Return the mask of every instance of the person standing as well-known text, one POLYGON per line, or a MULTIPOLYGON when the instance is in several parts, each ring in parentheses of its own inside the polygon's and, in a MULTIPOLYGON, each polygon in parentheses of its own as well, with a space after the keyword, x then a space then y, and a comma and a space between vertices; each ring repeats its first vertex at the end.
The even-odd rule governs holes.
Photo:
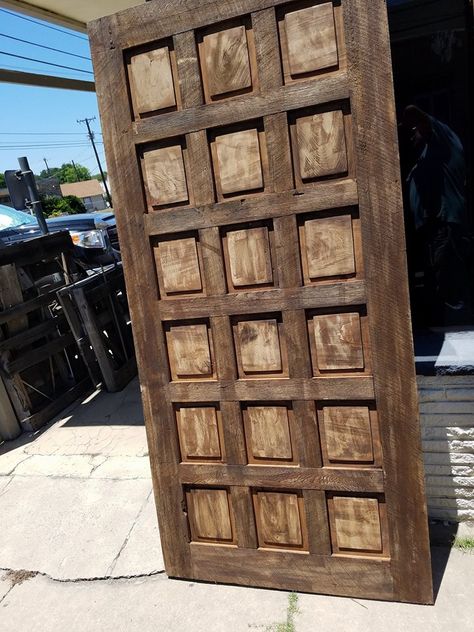
POLYGON ((446 125, 414 105, 410 105, 404 111, 401 126, 408 137, 415 159, 406 179, 407 195, 415 231, 415 242, 423 263, 425 278, 425 287, 431 300, 431 316, 437 324, 449 325, 459 321, 462 314, 466 311, 469 300, 469 279, 468 268, 469 248, 468 227, 465 188, 466 184, 466 168, 462 143, 456 134, 446 125))

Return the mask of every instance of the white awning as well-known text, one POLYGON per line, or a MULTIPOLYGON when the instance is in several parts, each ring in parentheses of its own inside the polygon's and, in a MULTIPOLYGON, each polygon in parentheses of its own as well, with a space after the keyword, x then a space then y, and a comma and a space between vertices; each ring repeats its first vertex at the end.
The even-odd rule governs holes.
POLYGON ((0 7, 19 12, 69 28, 85 32, 87 22, 97 18, 112 14, 132 6, 142 4, 145 0, 36 0, 32 1, 16 0, 0 0, 0 7))

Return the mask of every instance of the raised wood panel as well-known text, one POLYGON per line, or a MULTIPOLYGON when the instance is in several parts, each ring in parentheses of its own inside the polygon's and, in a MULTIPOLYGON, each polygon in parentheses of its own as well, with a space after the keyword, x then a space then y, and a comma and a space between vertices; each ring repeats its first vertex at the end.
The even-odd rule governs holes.
POLYGON ((314 316, 314 336, 316 351, 316 358, 317 366, 320 371, 354 370, 364 370, 364 358, 360 318, 359 313, 345 313, 314 316))
POLYGON ((222 460, 222 455, 218 415, 218 411, 215 406, 187 407, 181 406, 176 411, 179 439, 182 459, 183 461, 208 460, 222 460))
POLYGON ((307 116, 296 118, 297 157, 299 168, 299 173, 302 180, 312 180, 318 178, 346 173, 348 169, 348 163, 343 114, 341 110, 328 111, 307 116))
POLYGON ((252 87, 252 81, 245 25, 241 25, 208 34, 203 36, 202 51, 202 58, 201 62, 204 76, 207 80, 208 93, 211 98, 219 95, 223 95, 252 87))
POLYGON ((285 16, 285 31, 289 65, 291 74, 296 75, 308 73, 337 65, 338 61, 338 54, 333 7, 332 1, 295 11, 289 11, 285 16))
POLYGON ((149 204, 153 206, 169 205, 188 201, 188 192, 184 162, 182 149, 182 145, 172 145, 143 152, 143 175, 149 204))
POLYGON ((343 406, 345 407, 330 406, 322 408, 323 438, 329 463, 349 462, 361 462, 372 463, 375 459, 371 426, 370 412, 368 407, 343 406))
POLYGON ((188 507, 192 538, 195 541, 210 541, 226 543, 231 543, 234 537, 233 532, 230 506, 229 505, 229 496, 227 490, 219 489, 192 489, 188 491, 188 507))
POLYGON ((188 378, 192 379, 207 378, 213 376, 213 365, 208 326, 205 324, 188 324, 184 325, 171 325, 168 329, 166 333, 170 366, 173 379, 181 379, 188 378))
POLYGON ((365 551, 371 553, 382 553, 383 548, 381 527, 379 511, 379 500, 372 498, 343 497, 334 496, 332 500, 334 513, 334 534, 339 551, 365 551))
POLYGON ((165 47, 145 52, 132 56, 129 67, 130 87, 135 114, 137 115, 176 106, 176 101, 170 57, 169 48, 165 47))
POLYGON ((217 135, 213 147, 213 158, 215 175, 220 191, 224 195, 245 191, 249 191, 261 189, 264 183, 261 160, 258 129, 249 129, 231 133, 217 135))
POLYGON ((350 215, 307 220, 300 228, 300 232, 302 251, 302 261, 306 279, 311 280, 335 276, 342 276, 355 274, 354 242, 352 228, 352 219, 350 215))
POLYGON ((196 241, 194 237, 170 240, 160 242, 154 249, 155 259, 160 279, 163 286, 163 291, 167 294, 197 292, 202 290, 203 288, 196 241))
POLYGON ((278 461, 287 462, 294 460, 294 452, 290 432, 290 411, 287 406, 277 405, 248 405, 243 411, 248 454, 249 462, 261 463, 278 461))
POLYGON ((227 232, 227 247, 231 281, 234 287, 240 287, 273 283, 273 277, 269 238, 267 226, 247 229, 237 230, 227 232))
POLYGON ((240 360, 240 365, 244 374, 269 373, 281 373, 284 368, 282 357, 278 322, 275 318, 266 320, 248 320, 238 322, 235 328, 237 352, 240 360))
POLYGON ((306 536, 306 526, 304 522, 304 510, 302 498, 295 493, 285 492, 259 491, 254 496, 259 546, 264 547, 294 548, 301 549, 307 547, 306 536))

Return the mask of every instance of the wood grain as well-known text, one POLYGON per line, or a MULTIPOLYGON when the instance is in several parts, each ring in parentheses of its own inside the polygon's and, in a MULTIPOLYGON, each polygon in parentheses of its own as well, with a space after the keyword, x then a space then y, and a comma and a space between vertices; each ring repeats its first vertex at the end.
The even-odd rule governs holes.
POLYGON ((227 232, 227 245, 229 256, 229 261, 230 273, 233 285, 237 287, 271 283, 273 279, 272 264, 270 254, 270 246, 268 232, 266 227, 232 231, 227 232))
POLYGON ((338 61, 337 45, 332 1, 298 10, 288 12, 285 16, 285 27, 290 70, 292 75, 306 73, 337 65, 338 61))
POLYGON ((201 276, 195 238, 185 238, 169 241, 163 241, 155 250, 155 256, 159 270, 162 276, 164 290, 166 293, 189 292, 198 291, 202 289, 202 285, 201 276))
POLYGON ((249 458, 250 462, 262 462, 266 460, 293 461, 294 455, 290 433, 289 409, 285 406, 247 406, 244 410, 244 418, 249 458))
POLYGON ((244 374, 261 373, 277 373, 282 371, 283 367, 280 345, 280 341, 278 329, 278 322, 274 319, 250 321, 238 322, 236 329, 236 338, 238 346, 241 364, 244 374))
POLYGON ((263 488, 294 489, 360 493, 369 492, 374 493, 383 491, 383 475, 381 471, 371 469, 311 468, 276 466, 244 465, 200 464, 181 463, 179 467, 179 474, 181 482, 185 484, 199 485, 254 486, 256 481, 263 488))
POLYGON ((264 547, 304 548, 306 544, 306 528, 302 522, 303 516, 300 512, 303 507, 302 498, 293 493, 287 493, 262 491, 256 493, 254 497, 258 537, 260 545, 264 547))
POLYGON ((368 407, 323 407, 324 440, 329 461, 333 463, 342 462, 364 462, 371 463, 375 461, 370 418, 370 413, 368 407))
POLYGON ((296 128, 299 169, 300 176, 304 180, 339 174, 347 173, 348 165, 343 116, 340 109, 308 116, 296 118, 296 128))
POLYGON ((198 324, 194 325, 187 325, 171 326, 167 332, 167 339, 170 365, 173 378, 177 379, 189 377, 199 378, 212 376, 213 370, 210 346, 208 334, 208 327, 204 324, 198 324))
POLYGON ((245 28, 242 24, 236 27, 208 34, 203 37, 203 63, 208 81, 208 90, 211 97, 240 90, 251 86, 251 75, 245 28))
POLYGON ((230 512, 228 497, 228 491, 220 489, 191 489, 188 493, 191 530, 193 538, 198 541, 215 541, 230 542, 233 538, 233 533, 230 512))
POLYGON ((359 314, 355 313, 324 315, 314 317, 314 333, 316 345, 317 363, 319 370, 324 371, 352 369, 364 369, 364 358, 359 314))
POLYGON ((214 166, 216 177, 223 195, 243 191, 248 191, 259 189, 263 186, 263 178, 258 133, 256 129, 248 130, 216 136, 215 143, 216 155, 214 166))
POLYGON ((385 494, 387 509, 395 599, 425 603, 433 603, 431 567, 416 384, 410 317, 402 203, 397 146, 396 117, 390 61, 390 49, 386 4, 380 0, 371 3, 370 20, 362 17, 365 5, 361 0, 353 0, 347 4, 343 15, 350 77, 353 88, 351 103, 355 130, 356 172, 359 183, 361 227, 366 276, 369 286, 370 331, 371 345, 375 351, 373 359, 381 437, 387 481, 385 494), (373 64, 374 57, 385 62, 373 64), (382 177, 383 187, 377 182, 382 177))
POLYGON ((297 378, 265 379, 261 376, 257 379, 251 379, 249 375, 247 380, 242 378, 237 381, 221 379, 218 383, 207 382, 197 383, 187 382, 186 384, 172 383, 165 388, 166 394, 173 402, 212 401, 218 400, 225 401, 280 400, 369 400, 374 398, 373 377, 360 376, 352 378, 350 376, 338 377, 297 378))
POLYGON ((257 94, 242 95, 205 105, 193 107, 179 112, 170 112, 138 120, 133 123, 133 140, 137 145, 184 134, 188 132, 234 124, 243 121, 249 121, 259 117, 290 111, 349 98, 349 86, 346 73, 342 72, 334 76, 299 82, 270 90, 263 95, 257 94))
POLYGON ((185 170, 183 159, 182 148, 180 145, 175 145, 144 152, 143 161, 143 174, 146 188, 150 204, 158 206, 175 203, 184 202, 188 200, 188 193, 185 170))
POLYGON ((354 247, 352 229, 352 220, 350 215, 342 215, 340 216, 309 220, 304 222, 301 232, 303 266, 306 273, 306 277, 310 280, 327 277, 355 274, 354 247))
POLYGON ((357 550, 371 552, 382 552, 382 540, 378 504, 377 499, 340 497, 335 496, 333 500, 334 506, 334 516, 335 534, 339 550, 357 550))
POLYGON ((168 46, 135 55, 131 59, 129 70, 131 95, 134 106, 135 114, 141 114, 176 106, 176 100, 168 46))
POLYGON ((218 421, 216 408, 208 406, 206 407, 180 407, 177 411, 177 419, 182 459, 186 461, 195 459, 199 460, 216 459, 222 459, 222 454, 220 444, 218 421))
POLYGON ((158 235, 183 230, 183 226, 193 229, 232 224, 237 219, 242 222, 303 213, 313 211, 325 211, 329 208, 342 208, 358 204, 357 186, 354 180, 349 179, 336 182, 320 182, 315 190, 291 190, 280 193, 257 196, 251 199, 242 199, 188 208, 162 209, 159 213, 148 213, 144 219, 149 235, 158 235))

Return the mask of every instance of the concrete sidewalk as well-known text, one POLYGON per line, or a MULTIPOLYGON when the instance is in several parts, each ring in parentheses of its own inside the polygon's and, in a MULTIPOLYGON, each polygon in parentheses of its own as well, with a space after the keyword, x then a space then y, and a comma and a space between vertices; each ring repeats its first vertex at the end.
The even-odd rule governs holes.
POLYGON ((432 630, 464 632, 472 630, 474 619, 474 555, 441 547, 433 549, 435 584, 439 589, 435 607, 426 607, 298 594, 297 613, 292 616, 287 592, 170 580, 165 576, 156 521, 138 385, 135 380, 120 394, 95 393, 67 411, 43 432, 0 446, 0 632, 80 632, 179 631, 192 630, 197 632, 265 630, 288 632, 342 632, 362 630, 366 632, 432 630), (288 620, 294 618, 294 626, 277 627, 288 620))

